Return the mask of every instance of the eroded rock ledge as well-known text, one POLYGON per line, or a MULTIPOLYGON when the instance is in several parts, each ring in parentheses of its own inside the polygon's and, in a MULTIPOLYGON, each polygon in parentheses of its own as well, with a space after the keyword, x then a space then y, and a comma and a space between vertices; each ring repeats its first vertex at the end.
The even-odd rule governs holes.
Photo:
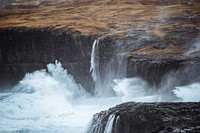
POLYGON ((186 133, 195 133, 200 132, 200 103, 140 103, 128 102, 130 103, 125 103, 112 108, 106 111, 103 111, 99 113, 94 115, 91 127, 89 128, 88 133, 104 133, 105 129, 110 132, 115 133, 168 133, 170 132, 177 133, 181 132, 186 133), (107 128, 109 124, 111 128, 107 128), (113 119, 110 118, 113 117, 113 119))

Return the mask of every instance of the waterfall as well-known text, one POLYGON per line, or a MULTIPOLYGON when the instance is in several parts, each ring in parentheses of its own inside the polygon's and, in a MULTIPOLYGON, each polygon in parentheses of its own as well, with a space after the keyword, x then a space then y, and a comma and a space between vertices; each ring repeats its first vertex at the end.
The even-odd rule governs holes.
POLYGON ((106 36, 102 36, 102 37, 97 38, 94 42, 92 46, 91 57, 90 63, 91 63, 90 69, 91 75, 95 84, 95 95, 97 96, 104 97, 111 96, 115 96, 115 92, 113 90, 114 83, 114 79, 119 78, 126 77, 126 65, 127 65, 126 61, 126 57, 124 53, 115 52, 120 48, 113 49, 113 52, 114 54, 106 59, 106 62, 104 59, 101 63, 101 67, 100 64, 100 60, 103 58, 99 57, 99 44, 100 40, 104 38, 106 36))
POLYGON ((115 119, 115 115, 113 114, 111 115, 110 115, 105 128, 104 133, 112 133, 113 124, 115 119))
POLYGON ((90 71, 92 74, 91 73, 94 83, 97 79, 98 74, 99 76, 98 72, 99 73, 98 69, 99 65, 98 48, 99 39, 96 39, 93 44, 92 49, 91 55, 91 59, 90 64, 91 62, 90 71))
POLYGON ((90 69, 91 75, 95 84, 95 89, 94 87, 95 91, 95 95, 100 95, 99 92, 100 91, 102 87, 101 86, 100 76, 99 67, 99 43, 100 38, 97 38, 94 42, 92 48, 91 55, 91 59, 90 63, 91 63, 90 69))

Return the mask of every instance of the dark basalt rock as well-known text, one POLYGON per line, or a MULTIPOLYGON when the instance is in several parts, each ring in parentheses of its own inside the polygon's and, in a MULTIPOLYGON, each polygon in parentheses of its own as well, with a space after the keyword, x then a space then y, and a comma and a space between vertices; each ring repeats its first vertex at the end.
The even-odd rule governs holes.
POLYGON ((128 60, 127 73, 128 71, 128 77, 133 77, 133 76, 142 78, 143 79, 149 83, 149 85, 154 86, 159 86, 166 80, 171 76, 175 79, 174 84, 174 86, 180 85, 184 85, 189 84, 193 82, 197 82, 200 80, 200 76, 198 74, 200 71, 200 66, 199 68, 200 62, 200 58, 194 58, 177 56, 166 58, 168 57, 158 57, 160 56, 155 57, 143 56, 135 55, 128 58, 131 58, 131 60, 128 60))
POLYGON ((108 35, 101 38, 98 45, 99 47, 99 61, 101 65, 101 67, 99 68, 101 80, 107 80, 105 78, 107 74, 111 74, 108 76, 113 76, 112 80, 118 78, 127 77, 127 73, 131 73, 130 78, 131 77, 135 76, 132 72, 126 71, 131 69, 131 62, 127 62, 128 60, 128 55, 127 57, 128 52, 139 49, 142 47, 147 46, 152 44, 152 43, 158 46, 163 45, 165 45, 162 39, 159 37, 155 35, 147 33, 143 30, 131 30, 124 32, 122 36, 113 35, 108 35))
POLYGON ((89 72, 90 64, 90 59, 91 49, 93 41, 93 37, 83 36, 76 33, 57 31, 51 31, 51 29, 30 29, 18 28, 14 29, 12 28, 10 29, 1 29, 0 32, 0 83, 1 86, 9 84, 15 84, 24 77, 25 73, 32 72, 36 70, 44 69, 48 63, 54 63, 56 59, 61 62, 64 68, 67 68, 68 72, 74 76, 75 80, 79 83, 87 90, 91 90, 93 87, 93 81, 90 75, 90 70, 89 72))
POLYGON ((189 133, 200 132, 200 103, 140 103, 128 102, 130 103, 125 103, 112 108, 106 111, 103 111, 94 115, 92 123, 90 129, 89 127, 88 133, 103 133, 108 123, 108 120, 111 115, 114 115, 114 120, 112 125, 111 123, 112 130, 108 130, 114 133, 164 133, 168 132, 175 133, 179 133, 180 131, 189 133))
MULTIPOLYGON (((160 84, 164 81, 162 80, 166 80, 166 75, 169 75, 170 72, 175 72, 176 74, 177 79, 177 83, 173 85, 182 85, 193 82, 196 82, 200 80, 200 76, 196 74, 200 72, 200 59, 199 50, 196 51, 196 53, 190 54, 184 54, 192 47, 194 43, 199 42, 199 37, 198 35, 200 31, 196 29, 186 29, 184 30, 175 30, 170 32, 165 36, 161 38, 157 37, 153 37, 159 42, 151 42, 151 44, 157 53, 154 53, 148 54, 152 49, 144 51, 143 52, 142 54, 138 52, 134 53, 135 54, 128 55, 127 68, 127 77, 139 77, 143 79, 149 83, 149 85, 154 86, 160 86, 160 84), (183 51, 179 53, 175 53, 176 51, 171 48, 170 50, 166 50, 170 45, 174 47, 174 49, 177 48, 177 51, 181 49, 182 47, 183 51), (169 51, 166 54, 165 51, 169 51)), ((142 49, 142 47, 141 46, 138 50, 142 49)), ((151 37, 150 40, 152 40, 151 37)))
MULTIPOLYGON (((101 66, 99 69, 101 79, 104 80, 106 74, 112 72, 113 72, 114 78, 131 77, 139 77, 148 82, 152 86, 158 87, 162 85, 162 84, 173 71, 177 79, 174 83, 174 86, 188 84, 192 82, 197 82, 200 80, 200 76, 196 73, 200 73, 200 60, 199 51, 193 54, 188 55, 184 55, 184 53, 191 48, 193 43, 198 41, 199 37, 198 34, 200 30, 194 29, 180 30, 176 30, 169 32, 165 37, 160 37, 155 34, 150 34, 142 30, 133 30, 135 29, 124 32, 122 36, 108 35, 100 39, 99 46, 99 59, 101 66), (151 46, 160 54, 154 53, 147 55, 138 53, 129 55, 129 51, 135 51, 151 46), (170 45, 178 49, 185 49, 181 53, 172 53, 177 51, 172 48, 169 50, 170 45), (123 61, 120 60, 119 56, 126 59, 123 61), (169 51, 166 55, 162 52, 169 51), (119 73, 123 71, 123 74, 119 73)), ((151 48, 150 51, 144 51, 147 52, 151 52, 151 48)))

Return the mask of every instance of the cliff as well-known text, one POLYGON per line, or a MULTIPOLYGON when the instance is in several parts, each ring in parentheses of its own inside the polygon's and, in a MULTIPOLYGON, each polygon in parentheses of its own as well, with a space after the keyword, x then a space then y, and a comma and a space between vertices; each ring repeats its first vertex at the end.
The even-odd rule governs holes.
POLYGON ((56 32, 46 29, 41 30, 35 29, 26 29, 19 28, 15 29, 0 29, 1 42, 0 71, 1 76, 0 77, 1 85, 5 85, 9 83, 11 84, 15 84, 24 77, 25 73, 46 68, 46 65, 55 61, 58 60, 62 63, 63 67, 68 69, 68 72, 74 76, 74 78, 88 90, 91 90, 91 87, 93 87, 92 79, 90 76, 90 72, 88 68, 90 67, 90 51, 92 42, 92 38, 90 37, 79 35, 69 32, 56 32), (85 80, 91 81, 86 83, 85 80))
MULTIPOLYGON (((52 62, 56 59, 61 61, 70 73, 74 75, 76 80, 89 90, 93 85, 89 70, 89 65, 92 43, 97 37, 106 36, 99 42, 100 60, 102 64, 106 64, 110 58, 119 53, 126 54, 127 62, 127 77, 138 76, 146 80, 152 85, 159 85, 164 75, 169 71, 176 70, 189 64, 194 64, 199 65, 199 48, 192 53, 186 54, 199 40, 200 26, 200 8, 200 4, 199 0, 194 0, 190 1, 184 0, 134 0, 136 1, 128 0, 72 0, 35 0, 31 1, 25 0, 18 1, 2 1, 0 8, 0 74, 0 82, 15 82, 21 79, 26 72, 31 72, 37 69, 45 68, 46 64, 52 62), (84 79, 85 75, 88 78, 84 79)), ((100 71, 104 71, 102 67, 100 71)))

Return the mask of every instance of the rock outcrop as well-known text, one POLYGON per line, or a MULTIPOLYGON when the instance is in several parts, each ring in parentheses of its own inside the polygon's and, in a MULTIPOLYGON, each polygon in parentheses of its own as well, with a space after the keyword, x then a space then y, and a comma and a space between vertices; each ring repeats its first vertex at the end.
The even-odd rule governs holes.
POLYGON ((39 30, 35 29, 28 29, 18 28, 14 29, 0 29, 0 38, 1 42, 0 49, 0 84, 5 85, 9 83, 14 84, 16 83, 24 77, 25 73, 32 72, 36 70, 45 69, 48 63, 52 63, 56 60, 60 61, 63 65, 64 68, 67 68, 68 72, 73 75, 77 82, 83 86, 87 91, 92 89, 94 85, 91 78, 89 69, 90 65, 90 57, 91 45, 89 45, 93 43, 93 38, 85 36, 70 32, 53 31, 46 29, 39 30))
POLYGON ((91 126, 88 131, 88 133, 102 133, 106 132, 119 133, 164 133, 168 132, 175 133, 183 132, 184 133, 195 133, 200 132, 200 103, 135 103, 131 102, 129 103, 125 103, 112 108, 106 111, 103 111, 93 116, 93 120, 91 126))

